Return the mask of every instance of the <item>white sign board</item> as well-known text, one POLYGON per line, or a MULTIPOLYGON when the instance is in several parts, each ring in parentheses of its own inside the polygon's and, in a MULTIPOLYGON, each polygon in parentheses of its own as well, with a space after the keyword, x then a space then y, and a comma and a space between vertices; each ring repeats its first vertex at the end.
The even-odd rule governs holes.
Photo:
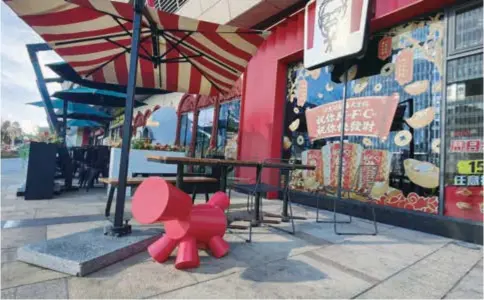
POLYGON ((314 69, 341 60, 360 56, 364 54, 368 35, 368 13, 370 0, 313 0, 308 2, 305 8, 305 28, 304 51, 304 67, 307 69, 314 69))

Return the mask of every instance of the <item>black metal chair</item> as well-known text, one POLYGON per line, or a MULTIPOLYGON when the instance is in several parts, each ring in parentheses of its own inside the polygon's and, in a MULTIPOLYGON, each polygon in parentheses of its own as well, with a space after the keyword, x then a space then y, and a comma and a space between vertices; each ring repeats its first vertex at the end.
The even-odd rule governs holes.
MULTIPOLYGON (((334 232, 339 235, 377 235, 378 231, 376 219, 375 206, 372 202, 376 200, 372 198, 371 193, 374 185, 376 181, 376 177, 378 173, 379 166, 375 165, 360 165, 357 170, 349 189, 342 188, 341 193, 341 199, 351 199, 351 194, 353 194, 362 200, 367 202, 371 208, 373 219, 374 231, 369 233, 365 232, 340 232, 337 228, 337 224, 348 224, 352 223, 352 217, 350 214, 348 221, 337 221, 337 208, 338 200, 334 197, 330 197, 333 202, 333 220, 319 220, 319 202, 322 197, 317 197, 317 213, 316 222, 321 223, 332 223, 334 226, 334 232)), ((335 187, 325 187, 323 186, 319 193, 327 196, 336 192, 335 187)))
MULTIPOLYGON (((289 184, 293 169, 283 167, 279 168, 280 172, 284 172, 284 174, 287 179, 281 185, 281 180, 278 185, 269 184, 262 181, 262 174, 264 169, 270 164, 278 164, 284 165, 291 164, 290 160, 278 159, 267 159, 262 162, 261 167, 262 169, 259 176, 254 184, 242 183, 238 183, 231 185, 231 189, 233 189, 248 194, 248 210, 250 218, 244 221, 249 221, 249 234, 247 242, 251 242, 252 234, 252 224, 254 209, 251 199, 259 193, 260 194, 276 193, 281 194, 283 198, 287 197, 290 217, 289 218, 291 223, 292 228, 291 232, 282 228, 273 226, 271 227, 291 234, 295 234, 294 216, 293 218, 291 197, 289 189, 289 184)), ((278 224, 278 221, 264 220, 263 203, 262 198, 260 202, 259 214, 260 220, 257 220, 258 222, 272 224, 278 224)), ((272 218, 272 215, 267 216, 272 218)), ((273 170, 275 168, 269 168, 273 170)))

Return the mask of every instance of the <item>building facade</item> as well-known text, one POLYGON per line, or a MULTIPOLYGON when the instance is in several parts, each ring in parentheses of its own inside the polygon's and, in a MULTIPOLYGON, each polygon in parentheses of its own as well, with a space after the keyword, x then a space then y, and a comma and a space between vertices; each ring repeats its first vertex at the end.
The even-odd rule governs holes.
MULTIPOLYGON (((370 188, 378 206, 379 217, 382 221, 482 243, 483 201, 483 26, 482 0, 376 0, 372 2, 370 26, 371 34, 365 58, 347 62, 355 71, 365 74, 347 82, 347 97, 357 105, 373 105, 364 99, 389 99, 395 95, 398 100, 394 115, 389 113, 390 134, 382 139, 374 135, 352 134, 345 138, 343 165, 343 185, 370 188), (374 171, 365 173, 362 166, 370 165, 374 171), (361 179, 369 177, 375 178, 374 184, 361 179)), ((233 109, 240 109, 237 115, 237 159, 283 158, 320 165, 320 172, 302 172, 290 183, 298 201, 310 205, 316 204, 309 192, 317 185, 336 186, 338 138, 328 133, 334 129, 333 116, 319 121, 309 118, 307 112, 325 105, 331 105, 342 99, 343 86, 336 74, 339 64, 310 71, 303 68, 304 40, 304 6, 307 1, 285 1, 187 0, 177 13, 214 22, 260 29, 269 29, 272 33, 249 63, 241 88, 241 101, 233 109), (310 139, 308 128, 315 125, 328 137, 315 140, 310 139)), ((186 95, 180 103, 177 143, 194 145, 195 154, 201 155, 210 144, 217 146, 225 140, 214 128, 220 125, 216 101, 208 105, 208 109, 197 104, 199 97, 186 95)), ((377 108, 373 120, 350 120, 348 131, 373 130, 387 113, 377 108)), ((346 212, 364 216, 368 204, 352 194, 346 212)), ((276 183, 282 179, 276 170, 263 173, 264 181, 276 183)), ((238 171, 238 176, 245 178, 254 177, 254 170, 247 168, 238 171)))

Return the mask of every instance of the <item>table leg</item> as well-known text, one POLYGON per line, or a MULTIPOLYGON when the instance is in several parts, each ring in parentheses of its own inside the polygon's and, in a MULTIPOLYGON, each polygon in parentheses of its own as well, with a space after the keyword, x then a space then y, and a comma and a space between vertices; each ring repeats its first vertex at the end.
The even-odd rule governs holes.
POLYGON ((183 188, 183 181, 184 165, 182 164, 177 164, 177 168, 176 183, 177 188, 182 190, 183 188))
POLYGON ((220 185, 220 189, 222 192, 226 192, 227 188, 227 170, 228 166, 221 166, 221 170, 220 185))
POLYGON ((287 187, 289 183, 289 174, 285 172, 283 174, 284 181, 284 185, 283 200, 283 208, 281 221, 284 222, 289 222, 290 220, 289 216, 288 215, 288 199, 287 195, 288 189, 287 187))
POLYGON ((106 205, 105 212, 105 217, 109 217, 110 215, 110 211, 112 203, 114 197, 114 193, 116 188, 114 185, 111 185, 110 188, 108 198, 106 205))
MULTIPOLYGON (((252 221, 252 226, 255 227, 259 226, 260 222, 260 206, 261 196, 260 192, 256 191, 255 196, 254 218, 252 221)), ((256 185, 257 189, 259 187, 257 186, 261 181, 262 166, 258 165, 256 169, 256 185)))

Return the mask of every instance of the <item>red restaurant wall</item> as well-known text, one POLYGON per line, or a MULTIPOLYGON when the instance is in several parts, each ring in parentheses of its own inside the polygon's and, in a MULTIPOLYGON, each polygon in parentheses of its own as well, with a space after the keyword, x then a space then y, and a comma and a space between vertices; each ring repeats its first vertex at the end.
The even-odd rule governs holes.
MULTIPOLYGON (((245 76, 241 108, 241 120, 239 132, 239 159, 252 159, 281 158, 282 130, 284 114, 287 63, 303 59, 304 21, 304 12, 303 10, 271 29, 272 33, 249 63, 245 76)), ((383 29, 417 16, 437 9, 451 3, 456 0, 376 0, 375 15, 371 22, 371 31, 383 29)), ((278 182, 278 172, 265 170, 263 176, 264 180, 273 184, 278 182)), ((240 168, 238 175, 243 178, 255 178, 255 168, 240 168)))

